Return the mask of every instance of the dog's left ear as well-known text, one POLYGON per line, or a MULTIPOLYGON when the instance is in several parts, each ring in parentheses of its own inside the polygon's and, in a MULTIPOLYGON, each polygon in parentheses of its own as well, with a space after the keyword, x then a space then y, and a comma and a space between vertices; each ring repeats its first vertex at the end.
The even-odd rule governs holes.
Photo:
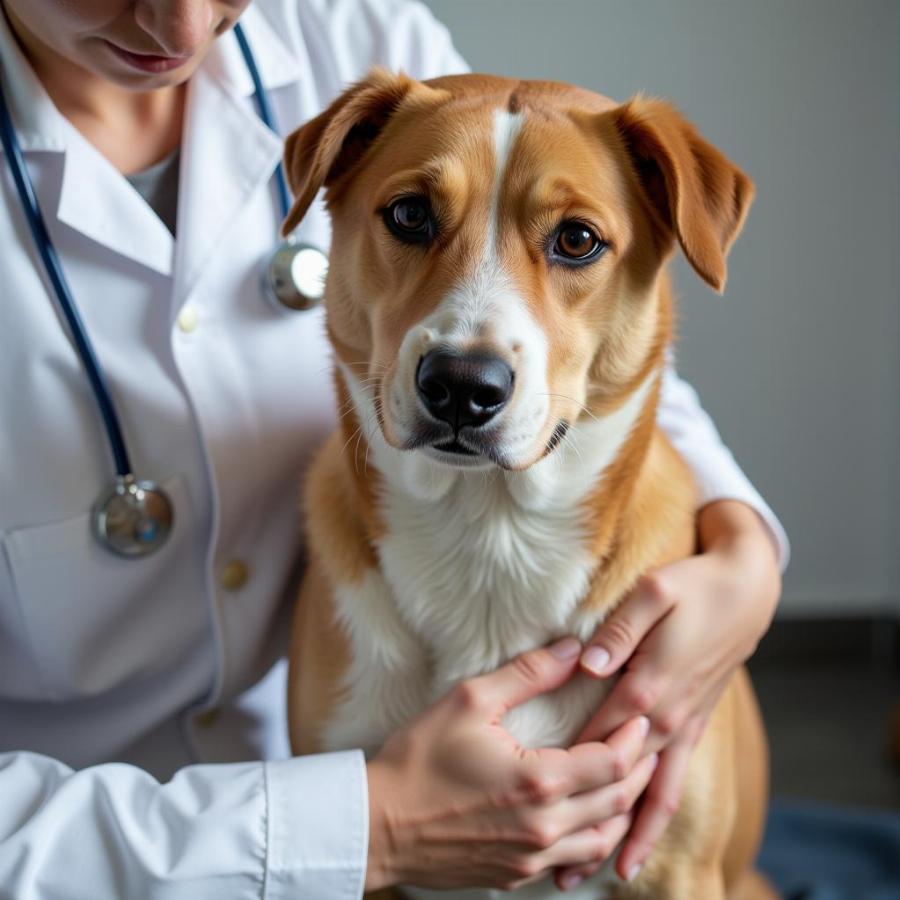
POLYGON ((296 200, 281 228, 285 236, 301 221, 321 187, 333 185, 356 165, 403 101, 414 89, 431 90, 403 74, 393 74, 381 69, 373 69, 366 78, 347 89, 325 111, 296 130, 287 138, 284 157, 287 179, 296 200))
POLYGON ((727 271, 725 260, 728 250, 741 229, 754 195, 754 185, 748 177, 696 131, 673 106, 663 101, 638 97, 604 115, 611 116, 630 156, 647 197, 669 235, 675 234, 687 258, 697 273, 720 294, 724 289, 727 271))

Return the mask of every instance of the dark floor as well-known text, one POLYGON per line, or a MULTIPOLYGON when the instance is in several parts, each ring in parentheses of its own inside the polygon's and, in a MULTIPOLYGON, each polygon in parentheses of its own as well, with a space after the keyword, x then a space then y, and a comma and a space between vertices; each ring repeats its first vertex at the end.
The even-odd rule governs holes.
POLYGON ((750 666, 768 730, 772 763, 772 795, 781 798, 800 798, 845 805, 900 809, 900 767, 893 764, 888 751, 891 719, 900 705, 900 659, 897 623, 883 620, 827 621, 811 622, 777 621, 760 647, 750 666))

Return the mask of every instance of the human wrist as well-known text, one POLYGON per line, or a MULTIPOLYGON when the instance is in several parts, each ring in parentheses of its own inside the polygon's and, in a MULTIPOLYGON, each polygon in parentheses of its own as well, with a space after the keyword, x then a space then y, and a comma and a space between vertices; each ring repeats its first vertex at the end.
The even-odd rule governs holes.
POLYGON ((717 552, 728 555, 753 554, 758 555, 760 562, 770 562, 778 571, 778 560, 777 551, 767 525, 753 507, 739 500, 723 499, 705 504, 698 512, 697 523, 700 552, 717 552))
POLYGON ((366 892, 379 890, 396 884, 401 880, 396 870, 395 838, 387 805, 387 799, 392 793, 393 773, 391 764, 379 758, 367 762, 367 767, 369 823, 369 840, 365 886, 366 892))
POLYGON ((732 595, 735 599, 746 598, 759 618, 759 637, 767 630, 778 604, 781 592, 781 577, 778 554, 768 528, 754 508, 740 501, 732 500, 720 500, 707 504, 698 513, 698 533, 701 552, 715 557, 723 563, 725 569, 737 583, 732 595))

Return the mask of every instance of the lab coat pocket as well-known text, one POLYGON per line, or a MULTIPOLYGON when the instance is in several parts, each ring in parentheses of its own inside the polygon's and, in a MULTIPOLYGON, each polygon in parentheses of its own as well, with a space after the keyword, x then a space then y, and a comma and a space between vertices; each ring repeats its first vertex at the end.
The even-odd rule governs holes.
POLYGON ((175 508, 172 531, 166 544, 148 557, 128 559, 116 556, 95 540, 90 511, 60 522, 12 530, 3 539, 23 633, 20 640, 28 645, 41 684, 19 682, 14 686, 4 685, 4 693, 23 699, 69 699, 97 695, 135 679, 141 679, 174 664, 191 647, 207 620, 202 594, 202 575, 185 576, 202 571, 204 548, 198 546, 189 494, 182 479, 177 477, 162 483, 175 508))

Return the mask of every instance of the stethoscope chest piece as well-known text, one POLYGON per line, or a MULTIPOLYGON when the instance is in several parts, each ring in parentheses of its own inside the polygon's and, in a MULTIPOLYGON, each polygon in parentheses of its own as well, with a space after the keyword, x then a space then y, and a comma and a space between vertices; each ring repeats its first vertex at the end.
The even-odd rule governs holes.
POLYGON ((165 543, 171 530, 173 522, 173 506, 167 494, 152 481, 138 481, 130 476, 118 477, 112 488, 98 499, 93 509, 93 522, 95 534, 101 542, 116 554, 128 558, 151 555, 165 543))
POLYGON ((281 242, 272 254, 263 272, 264 288, 270 299, 280 307, 293 311, 303 311, 311 309, 320 304, 323 296, 328 265, 327 255, 312 245, 289 239, 281 242))

